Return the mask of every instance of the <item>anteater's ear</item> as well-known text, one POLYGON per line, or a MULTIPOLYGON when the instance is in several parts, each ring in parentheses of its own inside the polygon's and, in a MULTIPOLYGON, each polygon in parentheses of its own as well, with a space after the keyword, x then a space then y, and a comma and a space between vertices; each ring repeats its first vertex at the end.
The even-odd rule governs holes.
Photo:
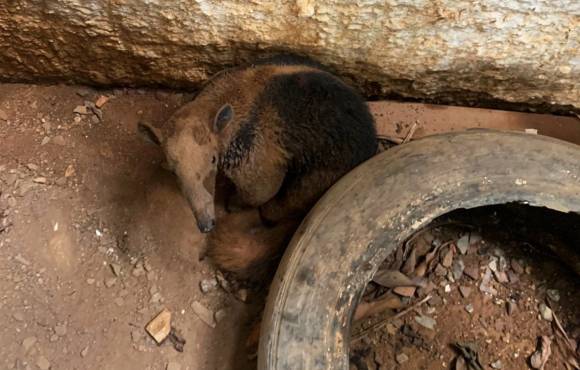
POLYGON ((138 124, 138 130, 142 137, 146 140, 157 145, 161 145, 162 137, 159 129, 153 126, 147 122, 140 121, 138 124))
POLYGON ((234 111, 231 105, 226 103, 219 109, 214 119, 213 126, 213 131, 217 133, 224 129, 227 124, 233 119, 234 115, 234 111))

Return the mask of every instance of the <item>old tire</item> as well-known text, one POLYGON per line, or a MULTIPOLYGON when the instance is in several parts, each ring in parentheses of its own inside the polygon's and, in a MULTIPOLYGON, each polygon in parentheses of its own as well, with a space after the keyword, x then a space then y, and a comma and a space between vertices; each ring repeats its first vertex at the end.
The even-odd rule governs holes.
POLYGON ((327 192, 310 213, 294 236, 279 268, 269 296, 263 320, 258 363, 260 370, 291 370, 348 369, 348 349, 351 317, 366 285, 381 263, 401 242, 439 216, 456 209, 514 202, 521 202, 565 212, 580 212, 580 147, 546 137, 516 133, 475 130, 466 132, 432 136, 397 147, 373 158, 349 173, 327 192))

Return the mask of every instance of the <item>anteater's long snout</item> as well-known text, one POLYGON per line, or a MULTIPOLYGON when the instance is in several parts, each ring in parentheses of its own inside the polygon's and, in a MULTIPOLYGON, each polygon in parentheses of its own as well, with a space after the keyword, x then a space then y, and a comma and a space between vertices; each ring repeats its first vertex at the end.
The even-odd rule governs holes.
POLYGON ((199 231, 203 233, 208 233, 214 229, 216 223, 215 214, 214 197, 203 188, 196 191, 186 191, 186 197, 188 201, 196 220, 199 231))

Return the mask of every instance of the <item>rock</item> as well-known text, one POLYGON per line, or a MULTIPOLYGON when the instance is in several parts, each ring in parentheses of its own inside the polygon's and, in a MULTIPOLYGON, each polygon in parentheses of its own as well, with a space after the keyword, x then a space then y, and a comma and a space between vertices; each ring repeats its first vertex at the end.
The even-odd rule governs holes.
POLYGON ((221 322, 226 316, 227 318, 227 310, 223 309, 219 309, 221 310, 216 311, 214 315, 214 319, 216 322, 217 323, 221 322))
POLYGON ((43 137, 43 138, 41 142, 41 146, 43 146, 49 143, 50 142, 50 138, 47 136, 43 137))
POLYGON ((502 364, 501 360, 498 360, 494 362, 489 365, 494 369, 502 369, 502 364))
POLYGON ((465 306, 465 310, 470 314, 474 312, 474 309, 472 304, 469 304, 465 306))
POLYGON ((409 359, 409 357, 404 353, 400 353, 396 355, 396 360, 398 364, 402 364, 406 363, 409 359))
POLYGON ((70 166, 69 164, 65 170, 65 175, 64 173, 65 178, 67 178, 73 176, 75 173, 75 169, 73 165, 71 163, 70 166))
POLYGON ((438 306, 442 304, 443 302, 442 298, 437 294, 436 294, 432 296, 430 300, 426 301, 429 306, 438 306))
POLYGON ((100 95, 96 101, 95 104, 96 107, 100 109, 103 106, 108 102, 109 98, 109 97, 104 95, 100 95))
POLYGON ((539 306, 539 311, 542 318, 547 321, 551 322, 553 319, 553 315, 552 311, 546 304, 542 303, 539 306))
POLYGON ((415 287, 397 287, 393 289, 394 293, 404 297, 413 297, 417 288, 415 287))
POLYGON ((508 300, 506 305, 507 309, 507 314, 511 316, 515 311, 517 308, 517 303, 511 300, 508 300))
POLYGON ((220 271, 217 271, 215 276, 218 282, 218 283, 223 290, 229 293, 231 292, 231 285, 229 282, 220 271))
POLYGON ((558 290, 554 289, 548 289, 546 292, 547 295, 550 300, 554 302, 559 302, 560 300, 560 294, 558 290))
POLYGON ((31 163, 30 163, 26 165, 27 168, 32 171, 38 171, 39 167, 38 165, 31 163))
POLYGON ((55 334, 61 337, 65 336, 67 333, 67 328, 66 324, 63 324, 55 326, 54 330, 55 334))
POLYGON ((442 264, 438 263, 435 269, 435 275, 441 277, 445 276, 447 274, 447 270, 445 268, 442 264))
POLYGON ((5 111, 0 109, 0 121, 6 121, 8 120, 8 116, 6 112, 5 111))
POLYGON ((53 138, 52 139, 52 143, 54 143, 56 145, 62 146, 66 145, 66 142, 63 136, 59 135, 58 135, 53 138))
POLYGON ((112 271, 115 276, 119 277, 121 274, 121 267, 120 265, 115 263, 111 263, 110 266, 112 271))
POLYGON ((484 276, 481 283, 479 287, 480 291, 489 294, 493 296, 497 294, 497 289, 493 288, 491 279, 492 277, 492 273, 490 268, 488 267, 485 272, 484 276))
POLYGON ((82 115, 87 115, 91 112, 90 111, 86 106, 82 105, 79 105, 74 108, 73 113, 74 113, 82 115))
POLYGON ((459 289, 462 296, 462 297, 467 298, 469 297, 472 291, 472 288, 465 286, 460 286, 459 289))
POLYGON ((551 354, 551 348, 552 338, 547 336, 541 336, 537 348, 530 358, 530 364, 534 370, 535 369, 543 370, 551 354))
POLYGON ((167 363, 166 370, 181 370, 181 364, 172 361, 167 363))
POLYGON ((41 356, 37 359, 36 363, 37 367, 41 370, 49 370, 51 367, 51 365, 47 358, 43 356, 41 356))
POLYGON ((462 277, 465 267, 463 260, 459 258, 458 258, 453 261, 452 268, 453 277, 456 281, 460 279, 462 277))
POLYGON ((218 285, 218 282, 216 278, 212 278, 208 279, 205 279, 200 282, 200 290, 205 294, 210 292, 216 289, 218 285))
POLYGON ((162 343, 169 334, 171 329, 171 313, 168 309, 163 309, 160 313, 147 324, 146 330, 151 336, 158 344, 162 343))
POLYGON ((248 290, 246 289, 240 289, 235 293, 235 297, 242 302, 247 302, 248 296, 248 290))
POLYGON ((83 358, 87 356, 89 349, 89 347, 87 346, 83 348, 80 353, 80 356, 83 358))
POLYGON ((46 184, 47 182, 47 181, 46 177, 37 177, 33 179, 34 184, 35 183, 42 184, 46 184))
POLYGON ((19 312, 14 312, 12 316, 16 321, 21 322, 25 320, 23 313, 19 312))
POLYGON ((456 244, 459 251, 462 255, 465 255, 466 254, 470 244, 469 241, 469 236, 468 234, 464 234, 461 238, 458 239, 456 244))
POLYGON ((204 323, 212 328, 216 328, 216 322, 214 318, 214 313, 199 302, 198 301, 194 301, 191 306, 194 312, 204 323))
POLYGON ((450 268, 452 264, 453 260, 453 249, 451 248, 447 248, 444 252, 443 257, 441 260, 441 264, 446 268, 450 268))
POLYGON ((116 284, 117 280, 117 278, 113 277, 109 278, 107 278, 104 282, 105 286, 108 288, 112 287, 116 284))
POLYGON ((95 279, 93 278, 88 278, 86 281, 88 285, 91 285, 95 283, 95 279))
POLYGON ((415 321, 420 325, 430 330, 434 330, 434 326, 436 325, 436 320, 430 317, 423 315, 418 315, 420 316, 415 316, 415 321))
POLYGON ((447 283, 444 287, 444 292, 446 293, 450 293, 451 291, 451 286, 448 284, 447 283))
POLYGON ((36 344, 37 340, 38 339, 34 336, 33 336, 25 338, 22 342, 22 346, 24 350, 25 354, 26 353, 36 344))
POLYGON ((158 292, 156 292, 152 294, 149 302, 153 304, 154 304, 162 302, 163 298, 161 294, 158 292))

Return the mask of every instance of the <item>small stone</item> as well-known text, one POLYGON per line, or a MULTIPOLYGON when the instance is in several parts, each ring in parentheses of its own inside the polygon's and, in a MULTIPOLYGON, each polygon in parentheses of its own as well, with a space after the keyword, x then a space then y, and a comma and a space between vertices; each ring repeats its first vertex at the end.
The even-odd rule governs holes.
POLYGON ((33 181, 35 183, 42 184, 46 184, 47 182, 47 181, 46 177, 36 177, 38 178, 34 178, 33 181))
POLYGON ((99 96, 95 103, 95 105, 97 108, 101 108, 108 102, 109 98, 108 96, 102 95, 100 96, 99 96))
POLYGON ((474 265, 466 266, 464 269, 463 273, 469 277, 473 280, 478 280, 480 276, 480 274, 478 266, 476 264, 472 264, 474 265))
POLYGON ((418 315, 420 316, 415 316, 415 321, 420 325, 430 330, 434 330, 434 326, 436 325, 436 320, 430 317, 423 315, 418 315))
POLYGON ((465 255, 466 254, 469 247, 469 236, 470 235, 466 234, 459 239, 458 239, 456 244, 459 251, 462 255, 465 255))
POLYGON ((438 306, 442 304, 443 302, 442 298, 440 296, 436 294, 437 295, 433 295, 430 300, 426 301, 429 306, 438 306))
POLYGON ((74 108, 73 113, 79 114, 82 115, 88 115, 90 111, 89 110, 86 106, 82 105, 79 105, 74 108))
POLYGON ((474 312, 474 309, 472 304, 469 304, 465 306, 465 310, 470 314, 474 312))
POLYGON ((497 294, 497 289, 493 288, 491 278, 492 280, 492 272, 490 268, 488 267, 485 272, 484 276, 480 285, 479 288, 481 292, 489 294, 493 296, 497 294))
POLYGON ((16 312, 11 316, 15 319, 14 320, 21 322, 24 321, 25 317, 24 316, 21 312, 16 312))
POLYGON ((517 306, 516 302, 512 301, 513 300, 508 300, 507 303, 507 312, 510 316, 514 313, 517 308, 517 306))
POLYGON ((216 311, 214 315, 214 318, 217 323, 221 322, 226 316, 227 318, 227 312, 225 309, 221 309, 217 311, 216 311))
POLYGON ((86 281, 88 285, 91 285, 95 283, 95 279, 93 278, 88 278, 86 281))
POLYGON ((558 290, 554 289, 548 289, 547 292, 546 292, 549 299, 554 302, 559 302, 560 300, 560 294, 558 290))
POLYGON ((150 299, 150 303, 154 304, 162 302, 163 298, 161 294, 158 292, 156 292, 152 294, 150 299))
POLYGON ((204 323, 212 328, 216 328, 216 323, 214 319, 214 313, 199 302, 198 301, 194 301, 191 306, 194 312, 204 323))
POLYGON ((27 168, 32 171, 37 171, 39 169, 38 165, 31 163, 30 163, 26 165, 27 168))
POLYGON ((470 295, 472 291, 472 288, 465 286, 460 286, 459 289, 461 294, 464 298, 468 298, 470 295))
POLYGON ((62 325, 57 325, 54 329, 55 334, 61 337, 65 336, 67 333, 67 328, 66 324, 60 324, 62 325))
POLYGON ((453 252, 452 248, 448 248, 445 253, 441 262, 442 265, 447 268, 451 267, 453 260, 453 252))
POLYGON ((135 267, 132 271, 132 275, 135 277, 143 276, 146 273, 141 262, 138 262, 135 267))
POLYGON ((464 262, 459 258, 453 261, 452 267, 453 277, 455 280, 459 280, 462 276, 465 268, 464 262))
POLYGON ((104 283, 107 288, 109 288, 115 285, 117 281, 117 278, 113 277, 109 278, 107 278, 104 283))
POLYGON ((80 353, 81 357, 83 358, 87 356, 89 349, 89 347, 87 346, 83 348, 80 353))
POLYGON ((168 309, 163 309, 159 314, 148 323, 146 327, 146 331, 152 336, 155 341, 159 344, 169 335, 171 328, 171 313, 168 309))
POLYGON ((406 354, 402 353, 396 355, 396 360, 398 364, 402 364, 407 362, 409 359, 409 358, 406 354))
POLYGON ((145 259, 143 262, 143 267, 146 272, 151 272, 153 268, 148 259, 145 259))
POLYGON ((181 364, 172 361, 167 363, 166 370, 181 370, 181 364))
POLYGON ((43 356, 41 356, 37 359, 36 364, 40 370, 49 370, 51 366, 50 362, 43 356))
POLYGON ((36 344, 37 340, 37 338, 33 336, 29 337, 28 337, 23 340, 22 345, 25 353, 26 353, 36 344))
POLYGON ((41 142, 41 146, 43 146, 49 143, 50 142, 50 138, 47 136, 43 137, 43 138, 41 142))
POLYGON ((244 303, 247 301, 248 297, 248 290, 246 289, 241 289, 237 291, 235 295, 237 299, 244 303))
POLYGON ((59 135, 56 135, 52 140, 52 142, 56 145, 63 146, 67 143, 66 142, 63 136, 59 135))
POLYGON ((489 365, 494 369, 502 369, 502 364, 501 360, 498 360, 494 362, 489 365))
POLYGON ((217 279, 213 278, 209 279, 205 279, 200 282, 200 290, 205 294, 210 292, 216 289, 218 285, 218 283, 217 279))
POLYGON ((73 165, 71 164, 70 166, 69 164, 65 170, 65 174, 64 174, 66 178, 73 176, 75 173, 75 169, 73 165))
POLYGON ((444 287, 444 292, 446 293, 450 293, 451 291, 451 286, 448 284, 447 283, 444 287))
POLYGON ((121 267, 120 265, 115 263, 111 263, 110 265, 111 269, 115 276, 119 277, 121 274, 121 267))
POLYGON ((416 287, 397 287, 393 289, 394 293, 404 297, 413 297, 415 293, 416 289, 416 287))
POLYGON ((50 343, 51 342, 55 342, 59 339, 58 335, 54 334, 49 338, 50 343))
POLYGON ((545 320, 551 322, 553 319, 553 315, 552 311, 546 304, 542 303, 539 305, 539 309, 541 317, 545 320))

